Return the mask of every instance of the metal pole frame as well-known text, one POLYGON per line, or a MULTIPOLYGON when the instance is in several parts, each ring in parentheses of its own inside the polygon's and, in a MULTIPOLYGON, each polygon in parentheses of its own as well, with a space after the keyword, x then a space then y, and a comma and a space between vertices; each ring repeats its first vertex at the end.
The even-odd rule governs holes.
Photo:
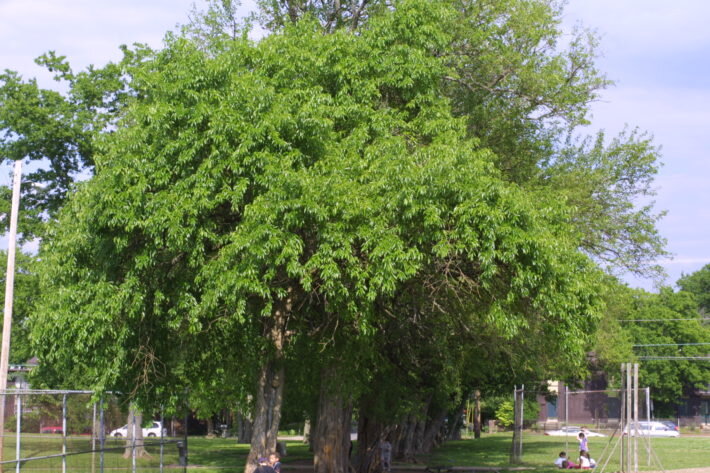
POLYGON ((100 431, 99 435, 100 443, 100 473, 104 473, 105 459, 104 453, 105 445, 105 422, 103 402, 103 397, 101 397, 99 402, 100 404, 100 431))
MULTIPOLYGON (((650 387, 645 387, 646 395, 646 412, 647 422, 650 422, 651 418, 650 413, 650 387)), ((647 466, 651 466, 651 447, 650 442, 646 442, 647 454, 647 466)))
POLYGON ((163 473, 164 461, 164 437, 163 433, 165 429, 164 424, 164 417, 163 406, 161 406, 160 413, 160 423, 161 427, 160 430, 160 462, 159 469, 160 473, 163 473))
POLYGON ((66 473, 67 469, 66 459, 66 455, 67 425, 67 395, 63 393, 62 402, 62 473, 66 473))
POLYGON ((520 396, 520 425, 519 448, 519 460, 522 461, 523 455, 523 441, 524 419, 524 385, 525 384, 521 385, 520 396))
MULTIPOLYGON (((568 427, 569 423, 569 408, 568 410, 569 402, 569 389, 567 384, 565 382, 564 386, 565 390, 565 427, 568 427)), ((568 440, 569 440, 567 435, 565 435, 565 451, 567 452, 569 451, 568 444, 568 440)))
POLYGON ((634 410, 633 414, 634 424, 634 428, 637 435, 634 436, 633 443, 633 448, 634 472, 638 472, 638 436, 639 432, 638 415, 638 375, 639 367, 638 363, 634 363, 633 368, 633 404, 634 410))
POLYGON ((629 427, 626 423, 626 363, 621 363, 621 406, 619 406, 619 426, 621 430, 621 447, 619 450, 619 469, 623 472, 626 463, 624 459, 624 451, 626 444, 626 439, 622 436, 626 435, 630 435, 629 427))
POLYGON ((188 391, 186 388, 185 393, 185 401, 184 424, 184 432, 185 464, 183 468, 183 472, 186 473, 187 469, 187 466, 189 462, 188 437, 188 431, 189 409, 189 402, 188 391))
POLYGON ((96 430, 97 410, 97 403, 95 402, 93 403, 92 422, 92 434, 91 447, 92 451, 91 472, 95 473, 95 460, 96 440, 97 434, 96 430))
POLYGON ((137 466, 136 457, 136 424, 135 407, 131 411, 132 436, 132 473, 136 473, 137 466))
POLYGON ((631 472, 632 464, 632 460, 631 456, 632 446, 631 434, 633 425, 632 414, 632 370, 631 363, 627 363, 626 377, 627 381, 627 388, 626 393, 627 401, 626 405, 627 417, 627 424, 629 428, 629 435, 627 435, 626 469, 627 472, 631 472))
POLYGON ((16 448, 16 473, 20 473, 20 468, 21 448, 21 433, 22 423, 21 419, 22 405, 22 399, 20 395, 16 394, 15 398, 16 400, 16 448))

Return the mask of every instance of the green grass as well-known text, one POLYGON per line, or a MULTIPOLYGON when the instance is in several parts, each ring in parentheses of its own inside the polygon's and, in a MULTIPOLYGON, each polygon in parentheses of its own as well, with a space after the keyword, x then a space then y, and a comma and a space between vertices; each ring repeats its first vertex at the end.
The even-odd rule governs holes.
MULTIPOLYGON (((512 437, 510 433, 484 434, 482 438, 449 442, 437 449, 430 455, 417 457, 420 465, 448 464, 458 466, 508 466, 512 437)), ((236 443, 234 439, 192 437, 188 439, 190 467, 199 467, 199 473, 239 473, 245 462, 250 446, 236 443)), ((675 439, 652 439, 652 447, 664 468, 668 470, 708 466, 707 453, 710 449, 710 437, 693 437, 685 435, 675 439)), ((552 437, 531 433, 524 433, 523 465, 544 473, 560 472, 552 464, 560 451, 565 450, 573 456, 577 445, 576 439, 569 437, 565 446, 565 437, 552 437)), ((26 457, 61 453, 61 435, 35 435, 23 437, 21 455, 26 457)), ((99 473, 99 453, 71 456, 67 457, 67 471, 73 473, 99 473)), ((36 472, 49 473, 61 471, 62 458, 30 461, 22 464, 22 470, 28 473, 36 472)), ((287 442, 288 456, 282 459, 287 472, 289 462, 311 462, 312 456, 305 444, 297 442, 287 442)), ((104 462, 107 471, 130 472, 131 460, 122 458, 123 448, 105 453, 104 462)), ((593 457, 602 463, 618 440, 606 438, 589 438, 589 446, 593 457), (607 454, 602 457, 602 452, 608 447, 607 454)), ((138 460, 139 473, 157 473, 159 465, 159 446, 150 446, 151 458, 138 460)), ((68 438, 68 451, 73 452, 89 450, 91 445, 89 437, 76 436, 68 438)), ((660 470, 659 465, 653 461, 648 467, 644 440, 639 438, 639 469, 644 470, 660 470)), ((178 463, 177 447, 173 443, 164 446, 164 464, 175 467, 178 463)), ((5 438, 5 460, 15 458, 14 436, 5 438)), ((613 455, 605 471, 619 471, 619 455, 618 450, 613 455)), ((108 439, 107 446, 121 447, 124 440, 108 439)), ((395 461, 395 466, 407 466, 395 461)))
MULTIPOLYGON (((488 434, 477 440, 464 440, 446 443, 428 457, 420 459, 427 464, 438 463, 452 463, 457 466, 505 466, 509 465, 512 436, 510 433, 488 434)), ((710 437, 698 437, 682 436, 678 438, 651 438, 651 447, 663 467, 668 470, 708 466, 707 453, 710 449, 710 437)), ((532 467, 540 471, 560 471, 552 465, 560 451, 566 451, 572 459, 577 457, 577 440, 571 436, 565 445, 565 437, 552 437, 539 434, 525 433, 523 439, 523 466, 532 467)), ((619 437, 605 438, 591 437, 589 441, 589 447, 593 457, 601 464, 608 457, 609 461, 605 471, 619 471, 619 445, 613 453, 619 437)), ((639 470, 661 470, 654 458, 649 466, 647 461, 646 444, 644 439, 639 438, 639 470)))

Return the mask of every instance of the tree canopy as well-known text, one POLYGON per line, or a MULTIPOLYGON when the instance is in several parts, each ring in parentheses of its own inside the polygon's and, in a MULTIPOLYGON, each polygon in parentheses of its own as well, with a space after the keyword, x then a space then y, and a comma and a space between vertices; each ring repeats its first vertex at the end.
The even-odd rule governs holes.
MULTIPOLYGON (((273 448, 280 414, 286 367, 295 379, 318 381, 291 394, 306 403, 316 398, 319 438, 339 439, 339 454, 316 456, 330 465, 317 471, 343 470, 344 431, 357 401, 365 439, 381 438, 402 416, 428 425, 421 435, 430 439, 467 390, 501 384, 501 371, 508 380, 541 380, 580 373, 602 312, 603 262, 642 273, 662 250, 651 209, 633 206, 638 196, 648 194, 659 153, 645 134, 629 133, 612 140, 574 141, 597 90, 609 83, 593 66, 595 39, 580 32, 566 49, 558 44, 560 8, 548 1, 403 0, 395 2, 260 2, 273 32, 256 43, 235 25, 231 2, 224 0, 176 34, 168 34, 164 49, 127 51, 124 63, 74 76, 62 58, 43 59, 72 84, 71 95, 55 99, 81 125, 68 142, 87 139, 86 152, 72 151, 61 158, 95 170, 92 178, 60 189, 73 189, 44 238, 41 251, 41 302, 32 320, 33 344, 42 362, 37 375, 57 385, 70 382, 100 390, 119 390, 147 407, 173 399, 186 388, 225 394, 199 398, 201 411, 221 401, 250 405, 256 415, 252 455, 273 448)), ((23 139, 35 136, 28 132, 5 142, 9 149, 23 139)))

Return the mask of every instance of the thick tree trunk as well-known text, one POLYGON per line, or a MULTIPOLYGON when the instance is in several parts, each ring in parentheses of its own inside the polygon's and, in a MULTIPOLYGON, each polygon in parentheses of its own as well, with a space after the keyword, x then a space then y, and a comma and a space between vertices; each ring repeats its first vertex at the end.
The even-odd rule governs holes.
POLYGON ((453 417, 450 417, 449 421, 449 428, 447 434, 447 440, 461 440, 461 431, 463 424, 463 417, 465 409, 465 401, 464 399, 454 412, 453 417))
POLYGON ((418 423, 417 418, 414 414, 410 414, 403 426, 403 435, 400 442, 400 456, 403 461, 410 463, 415 461, 415 436, 416 428, 418 423))
POLYGON ((214 418, 211 416, 206 419, 207 427, 207 438, 213 438, 215 437, 214 418))
POLYGON ((278 429, 280 421, 283 396, 283 389, 285 373, 282 362, 286 335, 286 321, 291 309, 292 299, 289 297, 274 304, 270 325, 265 326, 265 335, 273 344, 274 352, 262 365, 257 387, 255 408, 250 451, 247 457, 244 473, 253 473, 256 468, 258 458, 272 452, 276 451, 278 429))
POLYGON ((446 417, 447 411, 443 408, 438 410, 428 423, 424 433, 422 442, 421 453, 430 453, 433 448, 437 445, 438 437, 440 436, 446 417))
MULTIPOLYGON (((426 430, 426 421, 424 418, 420 418, 417 423, 414 435, 414 454, 415 456, 423 453, 422 448, 424 440, 424 434, 426 430)), ((416 459, 413 460, 416 462, 416 459)))
MULTIPOLYGON (((379 445, 381 440, 385 437, 385 425, 368 416, 365 408, 361 407, 359 418, 358 431, 358 445, 356 461, 355 461, 357 473, 378 473, 382 472, 381 458, 379 445)), ((394 448, 395 445, 393 441, 393 454, 396 450, 394 448)))
POLYGON ((350 469, 350 460, 349 456, 351 443, 350 436, 350 428, 352 416, 352 404, 343 394, 338 391, 334 368, 325 368, 321 380, 321 384, 316 425, 312 433, 314 452, 314 467, 315 473, 348 473, 350 469))
POLYGON ((244 473, 253 473, 258 458, 276 450, 277 436, 280 419, 283 391, 284 370, 282 366, 277 366, 274 361, 269 361, 264 364, 259 379, 251 441, 251 446, 245 467, 244 473))

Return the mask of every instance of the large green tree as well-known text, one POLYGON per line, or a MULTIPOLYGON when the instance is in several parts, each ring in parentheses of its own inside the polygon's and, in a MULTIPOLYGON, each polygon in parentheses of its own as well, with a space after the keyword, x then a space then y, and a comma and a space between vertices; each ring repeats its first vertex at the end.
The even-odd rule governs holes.
MULTIPOLYGON (((437 53, 452 44, 448 25, 457 12, 443 3, 408 1, 374 19, 357 35, 342 29, 325 36, 315 22, 302 21, 255 44, 239 36, 211 50, 177 36, 134 71, 130 86, 136 96, 116 130, 97 145, 95 177, 79 186, 42 249, 44 298, 32 333, 47 375, 78 378, 98 389, 114 389, 133 394, 145 407, 188 386, 208 386, 232 372, 256 386, 254 434, 250 459, 274 447, 287 360, 297 337, 306 338, 310 329, 325 354, 322 391, 324 412, 342 411, 345 401, 337 383, 347 367, 357 368, 347 350, 368 347, 389 307, 405 305, 411 287, 428 319, 427 329, 441 327, 429 348, 434 348, 456 324, 506 343, 522 337, 533 356, 556 347, 572 365, 582 358, 586 334, 598 308, 596 292, 597 270, 577 249, 580 244, 567 207, 552 195, 535 194, 507 181, 496 168, 496 155, 467 134, 465 120, 454 117, 450 99, 440 92, 451 66, 437 53), (424 303, 428 298, 439 305, 439 315, 424 303)), ((319 471, 344 471, 344 452, 329 447, 343 444, 344 427, 323 425, 325 442, 317 444, 316 465, 319 471)))

